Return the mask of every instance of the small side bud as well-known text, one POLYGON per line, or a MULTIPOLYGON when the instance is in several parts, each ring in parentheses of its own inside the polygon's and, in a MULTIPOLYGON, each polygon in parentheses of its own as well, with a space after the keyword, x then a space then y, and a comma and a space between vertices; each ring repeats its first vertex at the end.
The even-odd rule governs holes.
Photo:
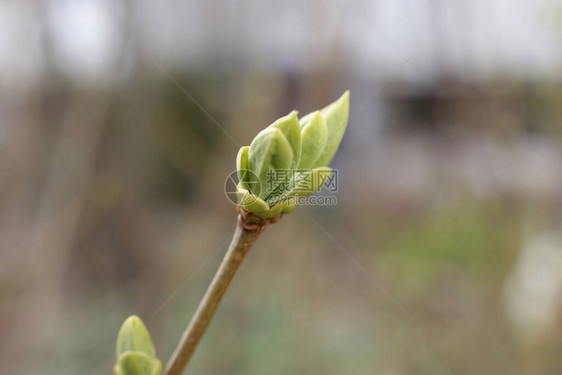
POLYGON ((141 319, 133 315, 126 319, 120 329, 117 341, 116 350, 117 357, 129 351, 141 352, 153 357, 155 352, 148 330, 141 319))
POLYGON ((122 355, 118 363, 114 367, 114 375, 161 375, 162 370, 160 361, 154 358, 152 358, 143 353, 137 352, 127 352, 126 354, 122 355))
POLYGON ((141 319, 136 316, 129 316, 122 325, 118 335, 116 347, 117 364, 114 367, 114 375, 160 375, 161 371, 161 363, 155 356, 155 350, 149 332, 141 319))

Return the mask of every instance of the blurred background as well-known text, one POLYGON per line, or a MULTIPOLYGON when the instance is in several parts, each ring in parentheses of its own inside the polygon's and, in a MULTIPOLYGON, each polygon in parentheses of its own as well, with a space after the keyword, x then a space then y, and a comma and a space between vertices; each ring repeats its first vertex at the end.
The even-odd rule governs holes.
POLYGON ((303 115, 336 99, 346 88, 351 90, 350 122, 338 155, 331 165, 340 172, 336 206, 301 207, 270 229, 260 239, 241 268, 186 374, 562 374, 562 3, 558 0, 382 0, 218 1, 2 0, 0 6, 0 372, 8 374, 109 374, 114 360, 114 344, 119 326, 129 314, 138 314, 150 329, 160 358, 166 362, 212 277, 232 235, 237 213, 223 192, 224 180, 235 168, 236 151, 272 121, 296 108, 303 115))

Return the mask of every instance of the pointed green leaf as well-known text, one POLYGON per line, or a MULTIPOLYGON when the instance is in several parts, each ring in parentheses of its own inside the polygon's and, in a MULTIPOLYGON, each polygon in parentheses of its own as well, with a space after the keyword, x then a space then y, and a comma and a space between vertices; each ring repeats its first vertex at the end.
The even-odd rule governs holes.
POLYGON ((133 315, 126 319, 120 329, 118 336, 116 347, 117 358, 124 353, 132 351, 144 353, 149 356, 153 357, 155 353, 149 332, 141 319, 133 315))
POLYGON ((326 166, 331 162, 340 144, 347 125, 349 113, 349 91, 346 91, 339 99, 321 110, 322 115, 326 121, 328 132, 327 139, 323 148, 321 155, 315 163, 316 166, 326 166))
POLYGON ((310 169, 319 166, 315 163, 321 155, 324 149, 324 145, 326 144, 328 131, 326 122, 319 110, 304 117, 300 122, 302 147, 301 152, 301 157, 298 169, 310 169))
POLYGON ((248 182, 249 178, 248 169, 248 160, 249 146, 243 146, 239 151, 237 156, 236 165, 239 182, 244 189, 249 189, 248 182))
POLYGON ((259 133, 251 143, 248 158, 248 169, 256 174, 250 174, 248 183, 252 188, 252 193, 264 199, 280 184, 286 181, 277 180, 271 181, 276 175, 275 171, 290 171, 293 163, 293 151, 291 145, 280 129, 269 127, 259 133), (254 191, 254 183, 256 186, 256 190, 258 190, 257 185, 260 185, 258 191, 254 191), (258 179, 258 181, 253 180, 258 179))
POLYGON ((299 163, 300 158, 301 154, 301 136, 298 118, 297 116, 298 112, 297 111, 293 111, 286 116, 280 118, 268 127, 279 129, 284 135, 290 144, 293 151, 293 159, 291 169, 296 169, 299 163))

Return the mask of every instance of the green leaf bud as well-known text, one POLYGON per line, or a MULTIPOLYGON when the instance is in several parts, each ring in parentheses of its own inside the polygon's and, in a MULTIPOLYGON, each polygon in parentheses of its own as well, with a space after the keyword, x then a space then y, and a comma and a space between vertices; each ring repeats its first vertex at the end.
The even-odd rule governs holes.
POLYGON ((114 367, 114 375, 160 375, 162 370, 160 361, 143 353, 137 352, 127 352, 121 356, 118 363, 114 367))
POLYGON ((116 351, 117 357, 126 352, 133 351, 141 352, 154 357, 154 348, 148 331, 141 319, 133 315, 126 319, 120 329, 117 340, 116 351))
POLYGON ((160 375, 161 371, 161 363, 155 356, 155 352, 149 332, 141 319, 136 316, 129 316, 122 325, 118 335, 116 347, 117 364, 114 367, 114 375, 160 375))
POLYGON ((312 112, 298 121, 296 110, 277 120, 257 135, 249 146, 240 148, 236 161, 239 183, 236 189, 237 201, 244 214, 251 213, 254 220, 273 218, 279 215, 291 212, 298 203, 298 198, 317 192, 330 177, 332 169, 327 166, 331 161, 336 153, 346 128, 349 114, 349 91, 346 91, 340 98, 319 111, 312 112))

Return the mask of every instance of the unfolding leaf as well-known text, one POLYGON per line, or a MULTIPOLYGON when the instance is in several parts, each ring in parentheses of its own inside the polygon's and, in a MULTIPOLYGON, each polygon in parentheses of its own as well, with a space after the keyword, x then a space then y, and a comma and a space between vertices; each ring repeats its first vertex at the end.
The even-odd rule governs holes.
POLYGON ((293 111, 288 115, 280 118, 268 127, 279 129, 283 134, 286 138, 291 146, 293 153, 293 157, 291 167, 291 169, 295 169, 298 166, 301 154, 301 135, 298 118, 297 116, 298 112, 297 111, 293 111))
POLYGON ((238 184, 236 192, 237 199, 239 206, 247 211, 255 213, 262 212, 269 210, 269 205, 264 201, 239 185, 238 184))
POLYGON ((320 166, 316 162, 322 154, 326 144, 328 131, 326 122, 319 110, 304 117, 300 122, 302 147, 301 150, 301 157, 298 169, 308 169, 320 166))
POLYGON ((340 98, 321 110, 322 115, 326 121, 328 131, 327 138, 320 157, 316 161, 316 166, 324 166, 329 164, 332 160, 337 151, 340 144, 347 125, 349 114, 349 91, 346 91, 340 98))
POLYGON ((250 145, 248 160, 248 167, 254 174, 250 173, 248 183, 252 188, 252 193, 264 199, 281 184, 286 182, 276 178, 276 171, 290 171, 293 161, 293 151, 290 144, 280 129, 269 127, 259 133, 250 145), (258 191, 254 191, 254 186, 256 186, 258 191))
POLYGON ((249 189, 248 180, 249 180, 248 165, 248 160, 249 146, 245 146, 240 149, 238 153, 236 162, 237 172, 239 182, 244 189, 249 189))

